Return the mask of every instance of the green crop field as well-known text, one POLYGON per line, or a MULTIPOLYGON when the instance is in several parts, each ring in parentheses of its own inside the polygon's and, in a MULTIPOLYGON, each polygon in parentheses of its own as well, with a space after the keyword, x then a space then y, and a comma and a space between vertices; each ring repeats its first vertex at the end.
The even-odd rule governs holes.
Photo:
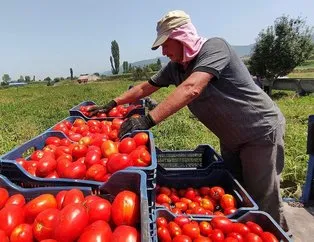
MULTIPOLYGON (((89 84, 74 84, 70 82, 60 84, 56 86, 50 86, 34 84, 23 87, 14 87, 6 89, 0 89, 0 155, 5 153, 43 132, 61 120, 69 116, 69 109, 83 101, 90 100, 94 101, 99 104, 107 102, 127 89, 130 84, 135 84, 131 81, 125 80, 116 80, 114 81, 106 81, 89 84)), ((301 188, 304 183, 306 174, 308 157, 306 153, 307 121, 310 114, 314 114, 314 96, 297 97, 294 92, 274 92, 274 99, 284 113, 287 121, 285 155, 286 153, 286 165, 282 177, 282 183, 284 195, 298 197, 301 195, 301 188)), ((155 139, 156 146, 162 149, 193 149, 200 144, 211 144, 219 153, 219 143, 218 139, 190 114, 186 107, 180 111, 152 129, 155 139)), ((160 90, 152 96, 155 100, 160 101, 170 93, 174 88, 164 88, 160 90)))

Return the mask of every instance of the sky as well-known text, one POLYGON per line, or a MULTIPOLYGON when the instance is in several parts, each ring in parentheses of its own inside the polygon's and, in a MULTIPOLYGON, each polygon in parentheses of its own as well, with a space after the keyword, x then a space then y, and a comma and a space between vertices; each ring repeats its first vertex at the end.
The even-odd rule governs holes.
POLYGON ((151 46, 156 37, 156 22, 169 11, 179 9, 190 15, 192 22, 201 36, 208 38, 218 36, 224 38, 232 45, 246 45, 254 43, 260 31, 272 25, 276 18, 284 15, 294 18, 300 17, 305 18, 307 26, 314 26, 314 0, 265 0, 261 1, 243 0, 227 0, 223 1, 201 0, 160 0, 156 1, 144 0, 116 0, 112 1, 104 0, 45 0, 29 0, 25 1, 17 0, 0 0, 0 75, 2 80, 3 74, 9 74, 12 80, 17 80, 21 75, 39 79, 70 76, 70 68, 72 68, 75 76, 85 73, 103 72, 110 70, 111 41, 116 40, 120 50, 120 63, 126 60, 130 63, 162 56, 160 48, 156 51, 151 51, 151 46))

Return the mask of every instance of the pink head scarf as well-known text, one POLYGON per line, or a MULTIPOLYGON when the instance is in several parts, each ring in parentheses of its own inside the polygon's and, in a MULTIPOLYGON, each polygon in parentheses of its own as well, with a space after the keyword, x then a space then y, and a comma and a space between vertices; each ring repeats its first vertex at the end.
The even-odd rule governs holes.
POLYGON ((208 39, 198 36, 196 29, 192 23, 188 23, 172 30, 170 36, 167 38, 173 39, 179 41, 183 44, 183 63, 189 62, 191 60, 198 54, 202 46, 206 41, 208 39))

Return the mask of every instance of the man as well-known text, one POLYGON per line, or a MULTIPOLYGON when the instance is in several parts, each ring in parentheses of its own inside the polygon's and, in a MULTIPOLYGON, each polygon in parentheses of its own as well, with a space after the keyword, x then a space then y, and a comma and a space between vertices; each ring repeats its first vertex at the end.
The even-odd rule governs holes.
POLYGON ((157 38, 152 47, 153 51, 162 46, 162 54, 168 56, 171 61, 148 81, 135 86, 103 107, 96 107, 93 112, 106 112, 118 104, 130 103, 153 93, 162 87, 166 87, 172 84, 177 87, 171 94, 144 117, 127 119, 121 126, 120 137, 127 133, 137 129, 142 130, 148 129, 159 123, 187 105, 191 112, 210 130, 220 139, 222 156, 231 172, 241 181, 245 188, 257 203, 261 210, 268 212, 287 232, 288 228, 282 210, 282 203, 279 186, 280 177, 284 164, 284 141, 285 119, 276 105, 265 92, 255 84, 247 68, 228 43, 220 38, 212 38, 207 40, 199 36, 188 15, 184 11, 176 10, 166 14, 157 24, 157 38))

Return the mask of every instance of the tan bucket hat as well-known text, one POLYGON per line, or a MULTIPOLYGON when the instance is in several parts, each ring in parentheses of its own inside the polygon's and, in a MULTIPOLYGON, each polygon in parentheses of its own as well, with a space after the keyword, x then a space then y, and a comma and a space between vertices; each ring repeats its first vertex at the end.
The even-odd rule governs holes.
POLYGON ((184 11, 180 10, 175 10, 169 12, 165 15, 158 21, 156 29, 157 31, 157 37, 155 41, 152 46, 152 50, 156 50, 161 45, 165 42, 170 35, 172 29, 179 27, 192 21, 191 20, 189 16, 184 11))

